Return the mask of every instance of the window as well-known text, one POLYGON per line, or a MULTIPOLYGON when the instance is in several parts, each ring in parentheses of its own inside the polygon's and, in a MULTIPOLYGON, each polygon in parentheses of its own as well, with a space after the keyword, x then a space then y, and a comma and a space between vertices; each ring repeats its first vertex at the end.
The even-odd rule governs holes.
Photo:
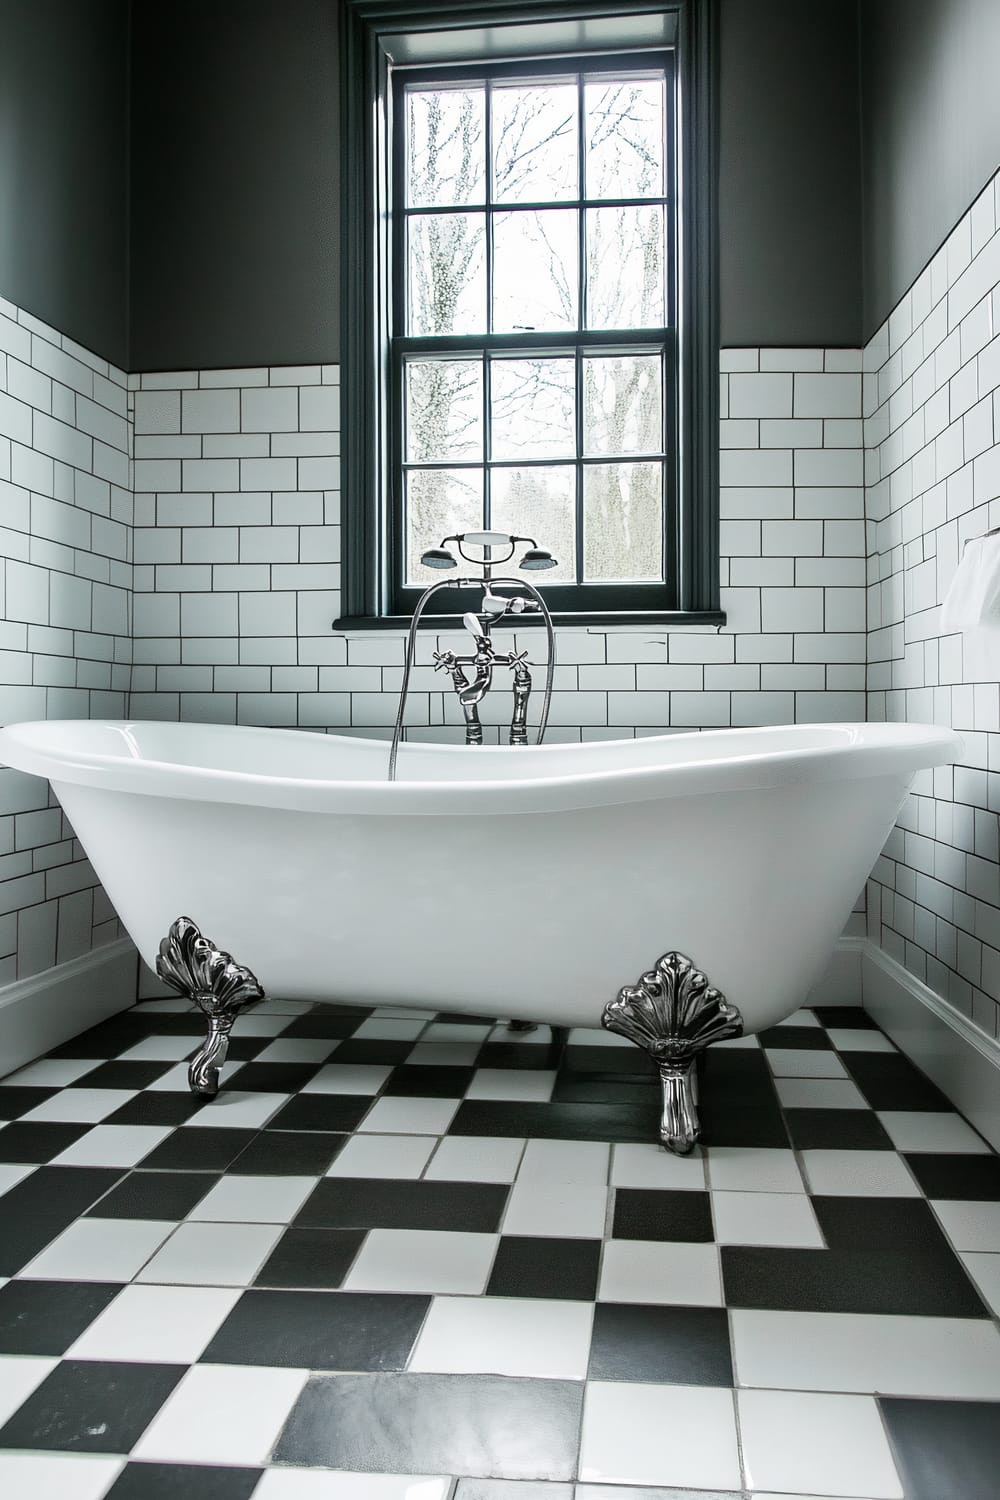
MULTIPOLYGON (((481 5, 505 25, 459 25, 471 13, 447 0, 434 11, 347 0, 343 32, 345 165, 344 430, 344 618, 337 624, 399 624, 434 577, 418 559, 446 534, 492 528, 533 536, 560 561, 545 577, 545 594, 558 622, 723 618, 718 612, 716 464, 717 363, 708 183, 695 192, 692 174, 710 160, 710 141, 693 150, 693 18, 685 5, 615 8, 554 4, 543 22, 537 5, 481 5)), ((466 606, 457 592, 446 597, 456 615, 466 606)))

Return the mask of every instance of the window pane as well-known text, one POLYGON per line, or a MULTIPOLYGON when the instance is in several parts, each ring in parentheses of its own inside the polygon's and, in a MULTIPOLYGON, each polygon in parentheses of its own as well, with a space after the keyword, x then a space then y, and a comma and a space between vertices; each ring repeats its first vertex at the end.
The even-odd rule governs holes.
POLYGON ((483 88, 443 89, 407 92, 406 127, 407 205, 411 207, 480 204, 485 201, 485 179, 484 92, 483 88))
POLYGON ((584 472, 584 571, 586 581, 659 581, 663 575, 662 463, 623 463, 586 466, 584 472))
POLYGON ((485 332, 485 214, 448 213, 436 215, 414 215, 409 220, 408 260, 409 332, 416 335, 461 334, 485 332))
POLYGON ((597 208, 586 213, 587 257, 587 326, 591 328, 641 328, 662 326, 664 319, 664 224, 662 207, 597 208))
POLYGON ((420 565, 420 556, 430 547, 437 547, 445 535, 481 529, 483 525, 483 484, 482 469, 463 470, 448 469, 410 471, 406 477, 407 583, 425 587, 442 575, 420 565))
POLYGON ((657 355, 585 357, 583 361, 584 450, 589 456, 662 452, 663 447, 661 358, 657 355))
POLYGON ((495 332, 566 329, 577 327, 577 213, 574 209, 498 213, 494 219, 494 261, 493 324, 495 332))
POLYGON ((406 364, 406 406, 405 415, 407 460, 419 462, 482 458, 482 362, 476 360, 413 360, 406 364))
POLYGON ((492 90, 492 134, 495 201, 543 202, 577 197, 578 191, 578 138, 577 121, 578 95, 575 83, 523 87, 499 86, 492 90))
POLYGON ((664 88, 661 80, 603 81, 585 84, 586 193, 589 198, 663 196, 665 143, 664 128, 664 88))
POLYGON ((552 552, 559 564, 557 568, 547 570, 533 581, 537 584, 575 582, 575 470, 571 465, 516 468, 499 468, 491 470, 491 525, 511 533, 531 536, 544 548, 552 552))
POLYGON ((491 360, 491 401, 492 407, 491 454, 494 459, 560 457, 575 457, 575 392, 574 361, 570 358, 546 359, 491 360))

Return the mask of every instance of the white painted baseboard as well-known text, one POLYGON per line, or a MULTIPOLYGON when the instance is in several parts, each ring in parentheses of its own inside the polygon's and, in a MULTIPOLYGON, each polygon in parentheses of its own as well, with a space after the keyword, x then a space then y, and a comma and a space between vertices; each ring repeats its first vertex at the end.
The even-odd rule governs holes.
POLYGON ((898 1046, 937 1085, 995 1149, 1000 1150, 1000 1045, 971 1023, 940 996, 871 942, 865 942, 861 957, 863 1006, 898 1046))
POLYGON ((0 988, 0 1076, 6 1075, 102 1020, 134 1004, 136 996, 136 950, 128 938, 97 948, 88 954, 0 988))

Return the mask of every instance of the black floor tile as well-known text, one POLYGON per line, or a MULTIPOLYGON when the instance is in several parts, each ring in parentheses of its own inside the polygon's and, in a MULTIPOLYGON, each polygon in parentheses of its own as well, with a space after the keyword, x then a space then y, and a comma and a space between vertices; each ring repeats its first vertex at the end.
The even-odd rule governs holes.
POLYGON ((1000 1491, 1000 1403, 972 1401, 940 1401, 921 1399, 879 1397, 879 1402, 907 1500, 995 1500, 1000 1491))
POLYGON ((843 1028, 879 1030, 878 1026, 869 1013, 859 1006, 817 1006, 812 1008, 822 1026, 828 1028, 843 1028))
POLYGON ((428 1296, 358 1292, 344 1293, 305 1290, 253 1290, 245 1292, 209 1343, 201 1358, 205 1362, 337 1371, 398 1371, 404 1368, 431 1303, 428 1296))
POLYGON ((928 1246, 885 1249, 801 1249, 722 1246, 721 1250, 726 1306, 778 1310, 977 1318, 989 1315, 955 1255, 928 1246))
POLYGON ((616 1190, 612 1238, 672 1242, 707 1242, 713 1240, 713 1232, 709 1193, 696 1191, 669 1191, 621 1188, 616 1190))
POLYGON ((255 1279, 255 1286, 278 1288, 333 1289, 340 1287, 368 1232, 363 1229, 341 1229, 293 1226, 286 1230, 255 1279))
POLYGON ((558 1074, 552 1094, 553 1103, 596 1103, 627 1104, 658 1108, 659 1078, 634 1075, 607 1077, 599 1074, 570 1075, 558 1074))
POLYGON ((395 1066, 405 1061, 413 1050, 414 1042, 375 1038, 367 1039, 349 1038, 340 1042, 329 1060, 338 1063, 370 1064, 384 1066, 395 1066))
POLYGON ((589 1073, 598 1072, 616 1076, 632 1074, 657 1074, 657 1069, 647 1052, 637 1046, 624 1047, 612 1045, 571 1045, 566 1046, 563 1054, 562 1067, 566 1073, 589 1073))
POLYGON ((563 1045, 557 1041, 548 1044, 486 1041, 481 1048, 477 1058, 477 1067, 529 1070, 553 1070, 558 1066, 564 1050, 563 1045))
POLYGON ((301 1064, 281 1062, 262 1062, 257 1061, 244 1064, 227 1079, 226 1088, 240 1091, 257 1092, 296 1093, 317 1074, 322 1064, 318 1063, 301 1064))
POLYGON ((383 1090, 384 1095, 419 1097, 450 1098, 462 1098, 477 1069, 473 1066, 465 1066, 404 1064, 396 1068, 383 1090))
POLYGON ((184 1374, 184 1366, 133 1362, 127 1363, 63 1360, 0 1430, 0 1448, 120 1454, 128 1453, 184 1374))
POLYGON ((713 1097, 704 1093, 699 1103, 702 1144, 706 1146, 777 1148, 789 1148, 789 1139, 781 1112, 776 1102, 767 1106, 752 1106, 731 1104, 717 1092, 713 1097))
POLYGON ((902 1054, 894 1053, 842 1051, 839 1056, 872 1109, 890 1111, 953 1111, 953 1105, 941 1091, 902 1054))
POLYGON ((42 1166, 3 1195, 0 1217, 0 1276, 12 1276, 120 1180, 124 1173, 116 1169, 107 1169, 42 1166))
POLYGON ((62 1355, 123 1288, 119 1283, 76 1283, 67 1281, 13 1280, 0 1287, 0 1355, 62 1355))
POLYGON ((575 1475, 583 1395, 583 1382, 468 1375, 375 1375, 316 1376, 309 1381, 277 1442, 275 1459, 285 1463, 384 1473, 470 1475, 529 1480, 569 1480, 575 1475))
POLYGON ((440 1181, 346 1178, 326 1178, 318 1184, 295 1219, 296 1225, 370 1229, 375 1228, 418 1229, 494 1233, 498 1230, 509 1192, 509 1185, 440 1181))
POLYGON ((133 1462, 127 1464, 105 1496, 105 1500, 249 1500, 258 1485, 263 1469, 133 1462))
POLYGON ((149 1022, 123 1016, 109 1019, 50 1050, 45 1056, 52 1059, 92 1059, 102 1061, 115 1058, 153 1033, 149 1022))
POLYGON ((314 1093, 295 1097, 285 1104, 267 1124, 268 1130, 281 1130, 343 1132, 354 1130, 374 1103, 373 1095, 362 1096, 314 1093))
POLYGON ((325 1173, 348 1139, 346 1134, 268 1130, 260 1132, 232 1164, 230 1172, 237 1175, 294 1175, 321 1176, 325 1173))
POLYGON ((921 1187, 929 1199, 942 1199, 1000 1201, 1000 1157, 992 1154, 969 1154, 905 1153, 905 1158, 921 1187))
POLYGON ((811 1201, 826 1242, 831 1248, 885 1250, 924 1247, 941 1251, 949 1249, 947 1240, 928 1204, 919 1198, 880 1198, 868 1196, 813 1196, 811 1201))
POLYGON ((233 1062, 246 1062, 254 1060, 275 1038, 268 1036, 242 1036, 238 1034, 230 1037, 227 1055, 229 1060, 233 1062))
POLYGON ((117 1060, 103 1063, 88 1073, 75 1080, 76 1087, 122 1089, 144 1089, 159 1078, 173 1066, 172 1062, 153 1060, 117 1060))
POLYGON ((186 1217, 205 1195, 220 1179, 218 1175, 205 1172, 174 1172, 138 1170, 131 1172, 90 1210, 87 1216, 106 1218, 125 1218, 178 1221, 186 1217))
POLYGON ((449 1128, 449 1134, 480 1136, 496 1136, 595 1141, 617 1143, 658 1141, 659 1103, 631 1104, 528 1103, 516 1101, 466 1100, 459 1106, 449 1128))
POLYGON ((602 1380, 730 1387, 734 1384, 727 1315, 725 1308, 598 1303, 595 1309, 588 1378, 602 1380))
POLYGON ((146 1169, 187 1170, 217 1172, 225 1171, 256 1137, 257 1130, 220 1127, 183 1126, 159 1144, 139 1165, 146 1169))
POLYGON ((107 1117, 105 1123, 115 1125, 182 1125, 205 1103, 204 1099, 188 1091, 158 1090, 149 1090, 138 1094, 107 1117))
POLYGON ((596 1297, 602 1241, 583 1239, 554 1239, 530 1236, 503 1236, 500 1241, 485 1294, 497 1296, 591 1301, 596 1297))
POLYGON ((826 1031, 820 1027, 782 1025, 769 1028, 757 1034, 760 1044, 766 1048, 808 1050, 832 1050, 832 1044, 826 1031))
POLYGON ((47 1100, 60 1090, 52 1088, 14 1085, 0 1086, 0 1120, 13 1121, 47 1100))
POLYGON ((0 1128, 0 1161, 8 1163, 47 1162, 67 1148, 93 1127, 90 1123, 76 1122, 30 1122, 16 1121, 0 1128))
POLYGON ((894 1150, 893 1143, 875 1114, 865 1109, 833 1109, 789 1108, 784 1113, 792 1145, 797 1149, 873 1149, 894 1150))
POLYGON ((769 1066, 762 1051, 745 1049, 719 1050, 708 1049, 699 1071, 699 1095, 702 1105, 707 1108, 721 1106, 730 1110, 736 1107, 743 1107, 767 1110, 778 1110, 778 1101, 769 1066))
POLYGON ((352 1036, 364 1019, 361 1014, 351 1015, 335 1013, 311 1012, 306 1015, 293 1018, 288 1026, 280 1033, 283 1038, 299 1037, 338 1040, 352 1036))

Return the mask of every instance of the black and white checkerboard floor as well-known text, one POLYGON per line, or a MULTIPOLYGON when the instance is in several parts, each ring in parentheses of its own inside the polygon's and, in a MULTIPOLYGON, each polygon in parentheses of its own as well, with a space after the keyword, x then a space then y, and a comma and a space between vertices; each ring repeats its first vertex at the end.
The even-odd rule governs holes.
POLYGON ((666 1497, 861 1497, 865 1500, 996 1500, 1000 1487, 1000 1159, 858 1009, 803 1011, 772 1031, 714 1049, 701 1086, 706 1149, 683 1161, 654 1147, 659 1091, 644 1054, 599 1031, 514 1037, 475 1018, 268 1002, 239 1020, 220 1098, 204 1105, 187 1094, 184 1062, 203 1026, 179 1001, 154 1001, 110 1020, 0 1082, 0 1297, 0 1495, 10 1500, 444 1500, 509 1500, 584 1500, 666 1497))

